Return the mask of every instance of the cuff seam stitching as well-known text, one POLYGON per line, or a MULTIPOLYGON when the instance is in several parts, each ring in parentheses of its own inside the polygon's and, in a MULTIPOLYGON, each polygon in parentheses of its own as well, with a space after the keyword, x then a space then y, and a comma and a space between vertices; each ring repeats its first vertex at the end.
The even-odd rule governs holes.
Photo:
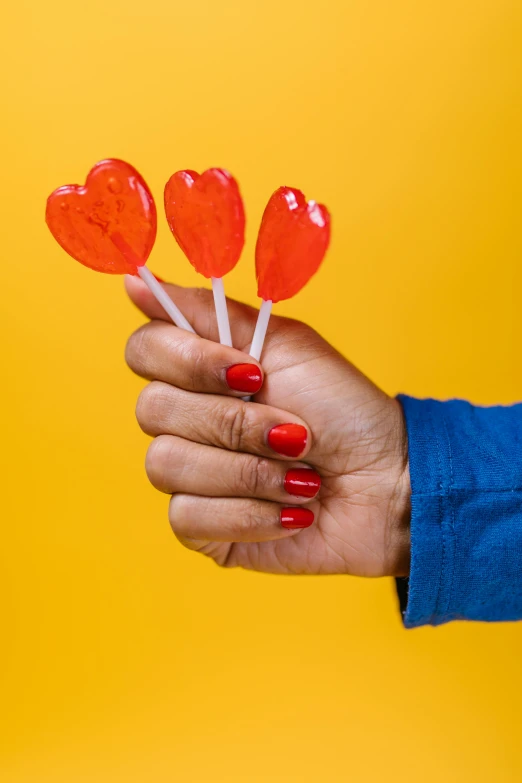
MULTIPOLYGON (((455 529, 455 511, 453 486, 454 481, 453 457, 451 444, 444 405, 441 410, 442 416, 441 415, 448 452, 448 457, 450 472, 450 480, 448 488, 449 518, 449 547, 450 549, 448 567, 448 581, 446 593, 446 598, 444 610, 444 615, 448 614, 453 603, 455 560, 455 546, 456 542, 455 529)), ((443 517, 442 524, 446 528, 445 522, 443 517)))
POLYGON ((437 593, 429 622, 433 623, 436 617, 439 615, 438 608, 441 597, 447 556, 446 551, 446 539, 443 521, 443 505, 442 501, 444 496, 443 492, 442 471, 442 460, 441 449, 434 419, 433 411, 430 409, 430 419, 432 432, 435 442, 437 457, 437 466, 438 470, 437 481, 439 492, 437 493, 438 501, 438 512, 441 528, 441 567, 438 584, 437 593))

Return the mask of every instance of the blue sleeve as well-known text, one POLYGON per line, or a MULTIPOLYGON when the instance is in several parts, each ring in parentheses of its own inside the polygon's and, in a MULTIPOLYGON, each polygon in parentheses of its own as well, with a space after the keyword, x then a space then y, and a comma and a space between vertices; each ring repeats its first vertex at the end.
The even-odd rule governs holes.
POLYGON ((446 402, 416 399, 399 395, 407 426, 412 497, 411 502, 411 566, 409 578, 396 580, 404 623, 408 629, 427 624, 437 625, 453 620, 502 621, 522 619, 522 404, 505 407, 477 407, 459 399, 446 402))

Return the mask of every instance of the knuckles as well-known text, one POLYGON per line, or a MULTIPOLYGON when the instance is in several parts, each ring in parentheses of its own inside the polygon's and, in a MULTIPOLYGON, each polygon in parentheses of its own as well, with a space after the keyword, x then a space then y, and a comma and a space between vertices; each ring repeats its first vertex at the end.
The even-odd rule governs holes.
POLYGON ((242 517, 240 525, 238 528, 238 537, 247 542, 258 538, 259 531, 266 527, 270 520, 259 511, 256 508, 254 504, 245 506, 245 511, 242 517))
POLYGON ((132 371, 145 378, 161 378, 176 385, 176 378, 185 389, 193 391, 199 391, 209 383, 209 376, 214 375, 216 384, 220 385, 222 364, 215 352, 216 346, 180 329, 176 329, 165 322, 154 321, 142 326, 129 337, 125 351, 125 360, 132 371), (176 373, 172 371, 176 366, 176 373))
POLYGON ((208 499, 200 498, 188 497, 182 494, 174 494, 171 498, 169 505, 169 519, 170 525, 174 533, 178 536, 192 538, 197 538, 199 526, 204 519, 204 510, 208 503, 208 499), (201 507, 202 519, 198 520, 197 508, 198 504, 201 507), (194 519, 194 503, 196 503, 196 519, 194 519))
POLYGON ((125 358, 126 362, 132 371, 139 375, 145 373, 147 365, 147 358, 151 353, 151 339, 150 324, 146 324, 134 332, 129 338, 126 345, 125 354, 125 358))
MULTIPOLYGON (((241 461, 237 478, 239 490, 243 493, 249 493, 255 498, 262 490, 264 494, 274 484, 273 475, 270 464, 268 460, 251 455, 245 455, 241 461)), ((274 485, 273 489, 277 489, 274 485)))
POLYGON ((169 470, 172 465, 175 449, 175 438, 167 435, 160 435, 153 440, 148 449, 145 462, 145 467, 148 478, 152 485, 160 491, 169 492, 173 491, 172 481, 168 481, 169 470))
POLYGON ((136 405, 136 418, 142 430, 150 435, 158 435, 164 428, 169 416, 169 412, 171 408, 171 403, 168 385, 159 381, 153 381, 144 388, 139 395, 136 405))
POLYGON ((254 541, 259 540, 259 533, 270 524, 270 517, 258 505, 256 501, 246 500, 240 503, 236 500, 230 502, 231 516, 225 516, 222 508, 220 514, 219 535, 215 536, 216 509, 213 505, 213 499, 179 494, 174 494, 170 500, 169 509, 169 520, 172 530, 177 536, 203 540, 207 539, 227 542, 254 541))
POLYGON ((247 405, 239 401, 231 401, 231 403, 222 407, 217 416, 217 424, 216 431, 220 446, 228 450, 235 451, 241 451, 246 440, 245 436, 248 428, 247 417, 248 419, 247 405))

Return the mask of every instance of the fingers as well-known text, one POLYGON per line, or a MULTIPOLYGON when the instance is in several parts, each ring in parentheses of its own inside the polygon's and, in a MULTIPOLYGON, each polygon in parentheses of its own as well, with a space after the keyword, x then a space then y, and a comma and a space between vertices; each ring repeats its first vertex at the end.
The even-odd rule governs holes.
POLYGON ((314 512, 307 508, 282 508, 277 504, 259 500, 231 498, 208 498, 179 494, 172 497, 169 508, 169 521, 174 532, 181 540, 190 539, 201 541, 224 542, 261 542, 289 537, 312 524, 314 519, 314 512))
MULTIPOLYGON (((300 322, 272 314, 269 324, 263 354, 263 362, 269 372, 273 373, 287 368, 290 363, 295 363, 295 356, 299 354, 301 364, 305 364, 325 354, 325 344, 321 337, 311 329, 300 322)), ((219 338, 212 291, 200 288, 184 288, 171 284, 163 283, 164 289, 190 322, 199 336, 209 341, 219 342, 219 338)), ((177 332, 179 340, 178 345, 183 346, 184 342, 193 345, 194 335, 174 327, 163 309, 140 278, 126 275, 125 282, 127 292, 134 303, 151 319, 156 319, 149 327, 153 330, 158 327, 158 321, 164 321, 163 338, 171 332, 177 332)), ((249 351, 258 315, 258 310, 228 298, 227 304, 234 346, 244 352, 249 351)), ((170 358, 173 363, 177 360, 177 356, 173 353, 170 358)), ((254 361, 243 356, 242 362, 254 361)))
POLYGON ((143 378, 160 380, 189 391, 220 394, 254 394, 260 390, 263 380, 262 372, 258 363, 238 350, 199 337, 161 321, 154 321, 143 326, 130 336, 126 349, 126 360, 132 370, 143 378))
MULTIPOLYGON (((212 293, 209 289, 197 288, 185 288, 172 284, 163 283, 164 289, 179 308, 198 334, 206 339, 218 341, 219 337, 212 293)), ((257 311, 253 308, 235 301, 228 299, 227 303, 234 344, 244 348, 250 344, 257 317, 257 311)), ((135 305, 151 320, 163 320, 171 323, 170 318, 142 280, 134 276, 125 276, 125 285, 127 293, 135 305)))
POLYGON ((150 435, 170 434, 201 444, 215 446, 224 449, 280 459, 300 459, 310 452, 312 442, 311 433, 303 420, 280 409, 234 398, 207 394, 197 394, 180 389, 161 382, 153 382, 144 389, 139 397, 136 412, 138 421, 143 430, 150 435))
POLYGON ((318 495, 321 484, 320 476, 311 468, 301 465, 290 465, 284 462, 262 458, 254 455, 229 452, 208 446, 197 444, 178 437, 161 435, 152 442, 147 453, 146 468, 149 479, 155 488, 169 494, 183 493, 211 497, 256 498, 286 504, 296 504, 307 503, 318 495))

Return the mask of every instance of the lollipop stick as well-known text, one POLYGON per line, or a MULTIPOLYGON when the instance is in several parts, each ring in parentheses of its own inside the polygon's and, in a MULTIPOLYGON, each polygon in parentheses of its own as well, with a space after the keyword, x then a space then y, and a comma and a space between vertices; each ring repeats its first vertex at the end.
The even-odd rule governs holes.
POLYGON ((258 361, 260 360, 266 335, 272 308, 272 300, 263 300, 260 309, 251 346, 250 351, 250 355, 258 361))
POLYGON ((227 306, 223 283, 223 279, 212 277, 211 279, 219 334, 220 344, 232 347, 232 341, 227 306))
POLYGON ((146 266, 139 266, 138 273, 142 280, 146 283, 150 290, 157 300, 162 306, 174 323, 177 326, 190 332, 195 333, 196 332, 179 309, 166 293, 162 286, 146 266))
POLYGON ((133 250, 118 232, 114 232, 110 236, 111 241, 128 261, 136 265, 138 274, 167 313, 175 325, 190 332, 195 333, 195 331, 179 309, 166 293, 161 285, 150 271, 142 264, 142 260, 138 258, 133 250))
MULTIPOLYGON (((272 308, 272 300, 263 300, 260 309, 250 349, 250 355, 258 361, 260 360, 266 335, 272 308)), ((246 396, 242 398, 245 401, 249 401, 252 397, 246 396)))

